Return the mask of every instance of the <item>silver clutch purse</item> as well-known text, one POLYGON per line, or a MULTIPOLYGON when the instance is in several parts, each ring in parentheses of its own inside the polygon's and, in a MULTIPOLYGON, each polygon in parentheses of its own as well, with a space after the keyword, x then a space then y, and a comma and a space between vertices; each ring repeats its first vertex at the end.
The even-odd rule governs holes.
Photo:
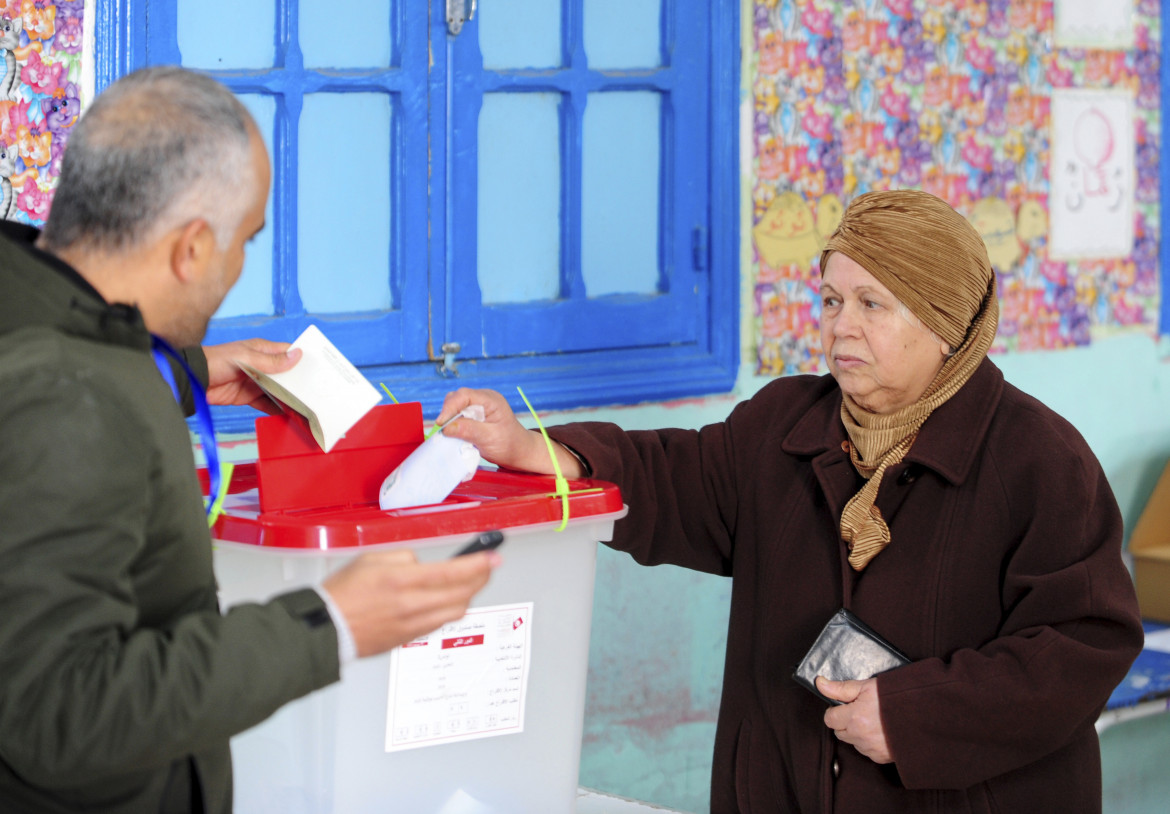
POLYGON ((816 689, 815 680, 818 675, 834 681, 847 680, 864 680, 886 671, 909 663, 909 659, 846 609, 841 609, 831 617, 808 652, 797 667, 793 678, 827 703, 837 705, 843 702, 828 699, 816 689))

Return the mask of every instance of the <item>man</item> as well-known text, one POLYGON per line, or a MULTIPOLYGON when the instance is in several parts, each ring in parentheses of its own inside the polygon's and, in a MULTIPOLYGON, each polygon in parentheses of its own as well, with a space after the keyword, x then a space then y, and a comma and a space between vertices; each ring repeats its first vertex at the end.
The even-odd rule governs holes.
MULTIPOLYGON (((262 720, 282 705, 337 680, 342 658, 380 653, 460 617, 499 559, 491 553, 420 565, 409 551, 366 555, 327 579, 320 592, 307 589, 219 613, 208 532, 183 414, 152 355, 152 334, 175 346, 198 345, 210 318, 241 272, 245 243, 263 227, 270 175, 267 153, 250 116, 226 88, 205 76, 176 68, 156 68, 129 75, 103 92, 75 127, 45 233, 7 222, 0 233, 0 812, 229 812, 232 804, 229 737, 262 720)), ((185 352, 213 403, 253 404, 262 397, 232 359, 275 373, 296 363, 284 344, 254 341, 185 352)))

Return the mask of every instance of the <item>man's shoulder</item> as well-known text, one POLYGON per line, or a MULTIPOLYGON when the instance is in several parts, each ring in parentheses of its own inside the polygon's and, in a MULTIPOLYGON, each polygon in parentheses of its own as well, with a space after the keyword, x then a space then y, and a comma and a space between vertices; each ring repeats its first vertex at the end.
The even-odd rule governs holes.
POLYGON ((49 325, 39 325, 33 324, 0 334, 0 377, 24 376, 37 371, 55 370, 66 365, 71 356, 67 352, 68 337, 49 325))
POLYGON ((38 324, 34 323, 0 334, 0 375, 24 374, 36 371, 56 372, 85 367, 108 360, 112 363, 119 358, 121 349, 114 346, 71 335, 50 324, 38 324))
POLYGON ((152 367, 148 356, 139 350, 71 335, 51 326, 31 325, 0 335, 0 402, 12 404, 53 393, 65 398, 97 397, 101 402, 117 404, 117 410, 136 409, 134 405, 142 401, 150 390, 152 367))

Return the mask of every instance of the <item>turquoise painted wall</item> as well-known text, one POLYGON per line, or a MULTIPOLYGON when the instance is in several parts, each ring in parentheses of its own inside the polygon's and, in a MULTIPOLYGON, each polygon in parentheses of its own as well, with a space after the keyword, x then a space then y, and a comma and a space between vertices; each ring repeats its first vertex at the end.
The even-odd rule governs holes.
MULTIPOLYGON (((730 595, 729 581, 668 566, 641 568, 626 556, 604 548, 600 551, 595 590, 581 785, 690 812, 707 812, 709 775, 730 595)), ((1105 339, 1085 349, 995 357, 1007 379, 1064 415, 1082 432, 1100 459, 1116 493, 1128 530, 1132 527, 1170 454, 1170 362, 1164 360, 1155 338, 1134 334, 1105 339)), ((1170 754, 1170 715, 1116 725, 1102 737, 1106 814, 1165 814, 1170 797, 1170 775, 1165 770, 1166 755, 1170 754)), ((570 420, 609 420, 629 429, 673 426, 694 428, 722 419, 737 400, 751 396, 768 380, 744 374, 733 394, 685 402, 578 412, 545 417, 547 425, 570 420)))

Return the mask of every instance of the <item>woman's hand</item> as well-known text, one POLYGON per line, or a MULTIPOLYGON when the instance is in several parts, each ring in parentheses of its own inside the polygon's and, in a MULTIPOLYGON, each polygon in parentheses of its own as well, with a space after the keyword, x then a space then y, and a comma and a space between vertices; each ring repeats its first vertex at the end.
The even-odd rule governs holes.
MULTIPOLYGON (((447 395, 435 424, 441 425, 454 419, 443 431, 445 435, 474 443, 484 459, 508 469, 544 474, 554 474, 552 462, 542 436, 525 428, 518 420, 504 397, 494 390, 461 388, 447 395), (456 418, 460 412, 472 405, 483 406, 485 416, 482 422, 464 418, 456 418)), ((568 478, 582 477, 584 473, 577 458, 562 446, 554 441, 552 445, 562 472, 568 478)))
POLYGON ((880 764, 892 763, 893 759, 888 746, 882 725, 876 679, 841 681, 831 681, 818 676, 816 680, 817 689, 827 698, 844 702, 843 706, 832 706, 825 712, 824 722, 835 734, 838 739, 853 746, 863 755, 880 764))
POLYGON ((300 349, 289 350, 289 343, 277 342, 256 338, 218 345, 203 347, 208 367, 208 378, 207 399, 210 404, 221 405, 248 405, 267 413, 279 413, 279 408, 240 367, 238 363, 242 362, 263 373, 269 374, 283 372, 293 367, 303 354, 300 349))

